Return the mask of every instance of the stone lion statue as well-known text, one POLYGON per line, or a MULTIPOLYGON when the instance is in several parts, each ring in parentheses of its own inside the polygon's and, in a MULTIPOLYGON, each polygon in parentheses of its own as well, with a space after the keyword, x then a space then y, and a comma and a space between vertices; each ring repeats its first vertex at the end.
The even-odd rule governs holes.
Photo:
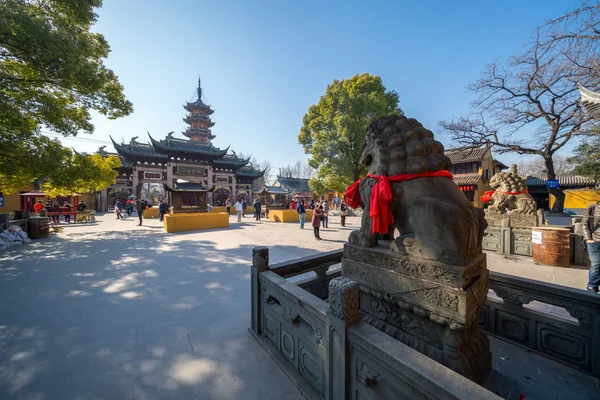
POLYGON ((488 212, 497 213, 507 213, 510 215, 536 215, 536 203, 532 196, 527 191, 527 186, 524 180, 515 172, 510 172, 501 172, 494 175, 491 179, 489 183, 494 190, 490 202, 488 212))
MULTIPOLYGON (((447 177, 419 177, 421 178, 391 183, 392 191, 391 209, 394 221, 389 228, 387 239, 391 240, 390 248, 396 252, 429 260, 435 260, 461 265, 481 252, 482 237, 487 224, 482 210, 474 208, 454 182, 447 177), (394 240, 393 235, 396 228, 401 235, 394 240)), ((433 133, 425 128, 415 119, 394 115, 378 119, 369 125, 364 142, 361 162, 368 166, 368 174, 390 177, 399 174, 417 174, 445 170, 450 171, 451 162, 444 154, 443 145, 434 139, 433 133)), ((378 245, 379 235, 372 233, 371 205, 370 201, 373 188, 378 180, 368 176, 360 181, 359 187, 360 197, 364 205, 361 228, 350 235, 349 243, 365 247, 373 247, 378 245)))

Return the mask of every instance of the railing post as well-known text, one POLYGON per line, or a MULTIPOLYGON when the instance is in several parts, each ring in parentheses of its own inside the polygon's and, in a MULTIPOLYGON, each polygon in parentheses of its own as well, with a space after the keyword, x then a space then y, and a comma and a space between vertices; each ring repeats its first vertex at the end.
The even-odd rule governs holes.
POLYGON ((254 247, 252 251, 251 282, 251 328, 255 335, 262 334, 261 311, 262 292, 260 282, 260 273, 269 270, 269 251, 267 247, 254 247))
POLYGON ((346 387, 349 372, 348 368, 350 361, 347 350, 346 331, 351 324, 360 319, 359 308, 359 296, 360 290, 357 282, 345 277, 338 277, 329 282, 329 308, 326 312, 326 326, 325 349, 326 355, 325 364, 325 400, 343 400, 347 399, 346 387))

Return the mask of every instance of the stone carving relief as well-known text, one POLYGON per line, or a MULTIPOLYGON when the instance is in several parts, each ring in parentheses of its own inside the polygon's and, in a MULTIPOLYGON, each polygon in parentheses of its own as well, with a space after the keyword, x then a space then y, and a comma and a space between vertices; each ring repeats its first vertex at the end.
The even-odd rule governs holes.
POLYGON ((457 295, 453 295, 442 290, 437 288, 431 288, 405 293, 411 297, 415 297, 422 300, 425 300, 436 305, 456 311, 458 310, 458 306, 459 300, 457 295))
POLYGON ((360 290, 359 285, 356 281, 343 277, 338 277, 330 281, 329 286, 329 303, 331 313, 340 319, 348 321, 358 317, 359 313, 359 296, 360 290))
POLYGON ((360 365, 357 365, 357 369, 356 376, 357 380, 362 384, 367 387, 372 386, 376 384, 379 378, 380 374, 374 370, 367 364, 364 362, 360 362, 360 365))

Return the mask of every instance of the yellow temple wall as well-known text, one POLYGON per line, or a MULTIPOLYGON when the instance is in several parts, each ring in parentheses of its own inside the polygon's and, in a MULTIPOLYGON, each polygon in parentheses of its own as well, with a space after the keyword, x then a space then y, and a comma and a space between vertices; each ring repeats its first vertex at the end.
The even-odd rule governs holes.
POLYGON ((199 213, 187 213, 166 215, 164 219, 164 228, 168 233, 218 228, 229 228, 229 217, 227 213, 205 212, 199 213))
MULTIPOLYGON (((276 222, 289 223, 299 222, 299 215, 296 210, 269 210, 269 220, 276 222)), ((307 223, 312 219, 313 211, 314 210, 306 209, 306 221, 307 223)))
MULTIPOLYGON (((568 209, 586 209, 590 205, 600 201, 600 190, 588 189, 579 189, 575 190, 565 190, 565 200, 564 207, 568 209)), ((550 207, 552 207, 556 198, 550 194, 549 197, 549 203, 550 207)))

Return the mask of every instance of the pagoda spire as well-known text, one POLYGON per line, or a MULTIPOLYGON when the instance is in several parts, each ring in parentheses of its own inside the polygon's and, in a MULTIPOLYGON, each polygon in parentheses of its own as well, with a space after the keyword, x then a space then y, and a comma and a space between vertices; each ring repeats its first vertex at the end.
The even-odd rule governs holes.
POLYGON ((215 124, 211 120, 210 116, 213 112, 210 106, 206 104, 202 101, 202 96, 201 79, 199 75, 198 82, 197 93, 198 97, 195 102, 189 103, 188 101, 184 108, 188 112, 186 116, 183 120, 188 124, 188 128, 182 134, 194 141, 208 143, 215 138, 210 129, 215 124))
POLYGON ((202 94, 201 82, 201 78, 199 75, 198 82, 197 94, 198 96, 198 101, 201 102, 202 94))

